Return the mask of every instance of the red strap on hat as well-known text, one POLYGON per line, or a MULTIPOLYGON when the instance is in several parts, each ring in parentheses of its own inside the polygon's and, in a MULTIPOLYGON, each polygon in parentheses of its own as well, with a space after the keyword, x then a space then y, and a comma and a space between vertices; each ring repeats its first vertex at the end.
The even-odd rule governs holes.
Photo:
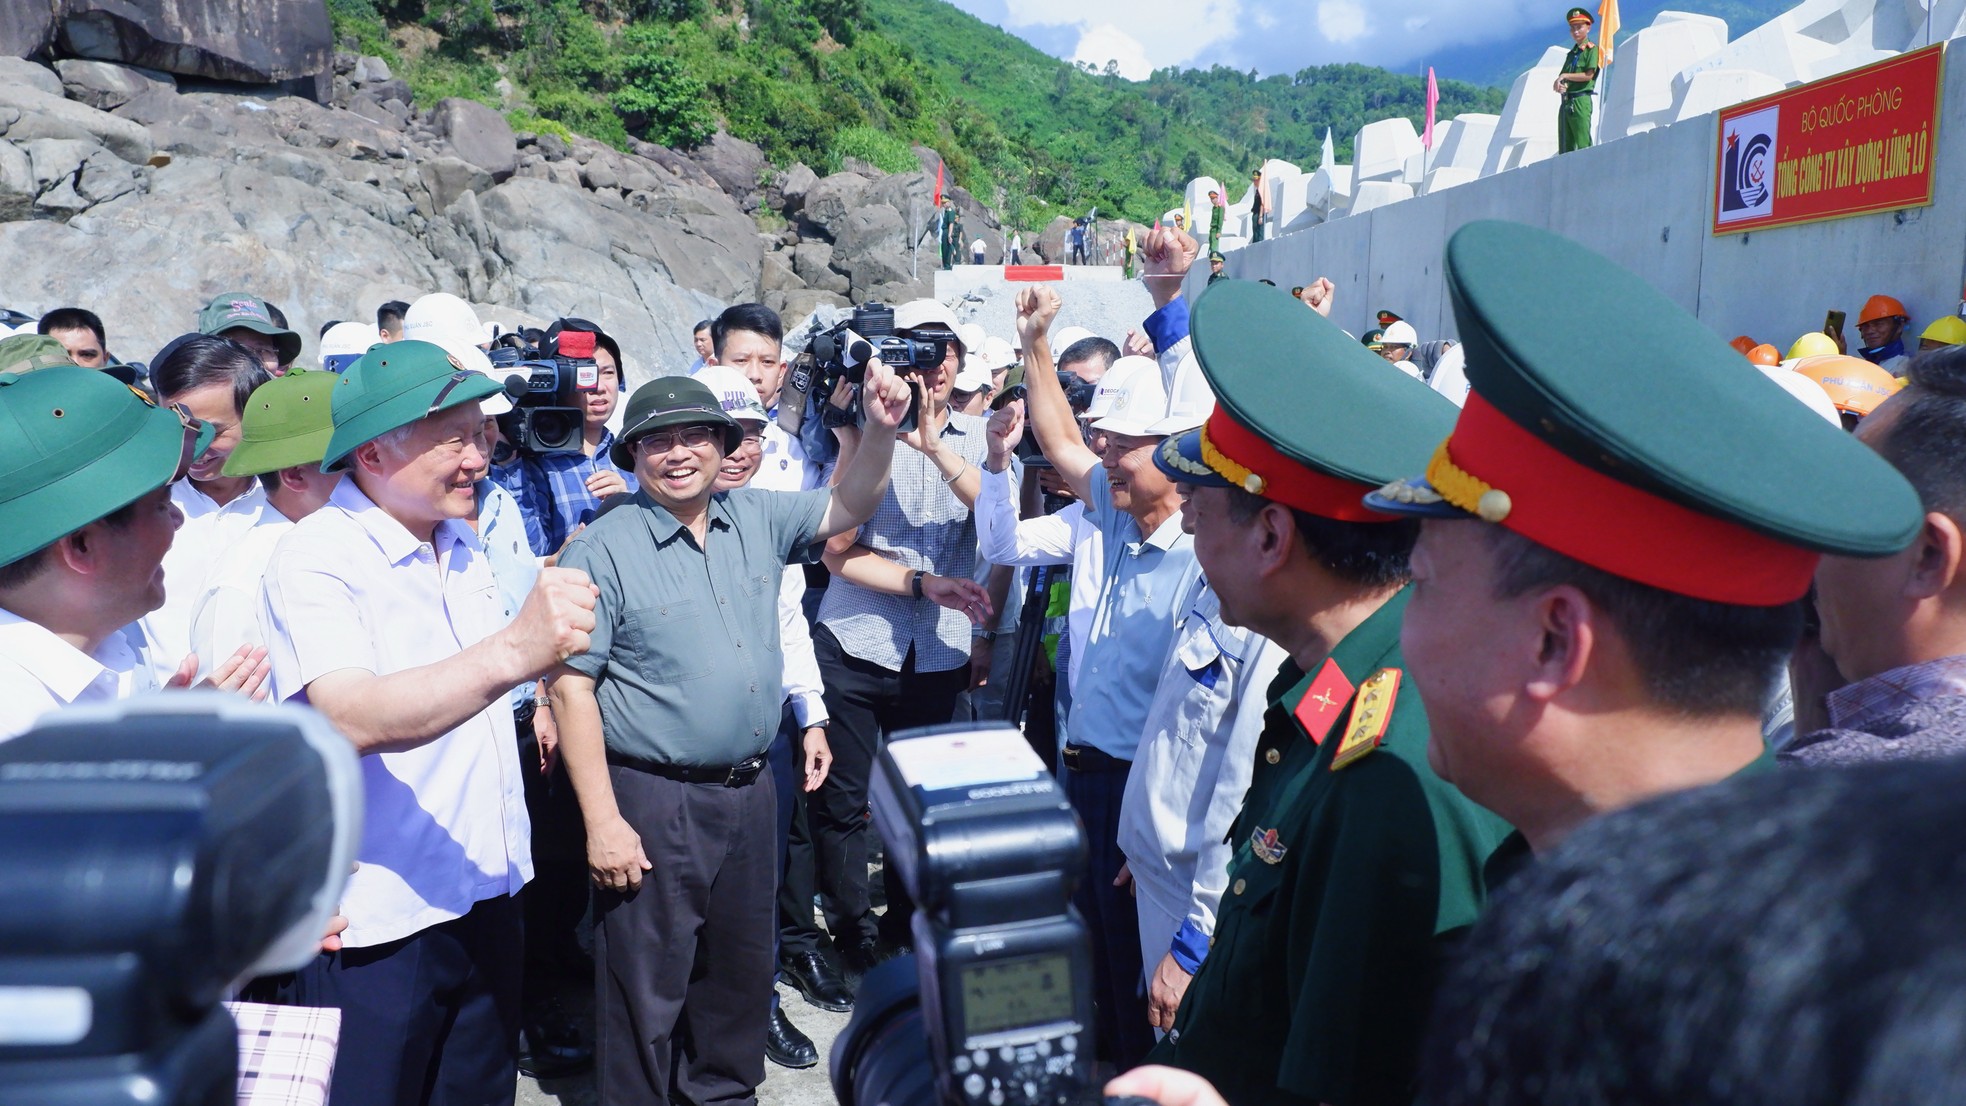
MULTIPOLYGON (((1446 446, 1452 465, 1506 496, 1506 515, 1493 521, 1550 549, 1617 576, 1693 598, 1749 606, 1771 606, 1799 600, 1807 591, 1821 555, 1721 518, 1675 503, 1577 462, 1513 422, 1477 394, 1470 394, 1446 446)), ((1451 503, 1475 511, 1472 505, 1436 485, 1451 503)))
POLYGON ((1255 494, 1318 516, 1341 521, 1364 522, 1396 521, 1398 517, 1365 508, 1361 498, 1376 487, 1318 472, 1276 450, 1266 440, 1231 417, 1224 406, 1218 405, 1203 428, 1203 460, 1228 480, 1255 494))

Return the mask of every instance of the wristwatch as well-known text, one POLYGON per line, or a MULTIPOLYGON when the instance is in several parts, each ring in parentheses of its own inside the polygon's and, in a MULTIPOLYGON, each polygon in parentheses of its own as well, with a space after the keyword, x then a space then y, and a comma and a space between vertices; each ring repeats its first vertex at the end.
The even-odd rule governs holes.
POLYGON ((924 570, 915 569, 911 581, 912 597, 917 600, 924 598, 923 580, 926 574, 924 570))

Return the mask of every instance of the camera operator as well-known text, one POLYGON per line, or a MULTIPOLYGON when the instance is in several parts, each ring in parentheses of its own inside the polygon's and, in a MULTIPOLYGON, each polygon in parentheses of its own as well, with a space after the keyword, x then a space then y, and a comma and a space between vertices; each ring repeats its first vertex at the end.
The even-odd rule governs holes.
POLYGON ((590 331, 596 335, 592 357, 598 371, 595 389, 582 394, 582 430, 579 452, 530 453, 522 459, 529 494, 520 501, 538 511, 546 545, 535 550, 544 557, 560 549, 571 535, 590 520, 605 498, 629 491, 628 474, 610 460, 615 437, 606 425, 617 404, 621 385, 621 359, 619 343, 593 324, 579 319, 564 319, 555 324, 561 330, 590 331))
POLYGON ((1050 287, 1033 287, 1019 293, 1018 323, 1028 356, 1027 395, 1030 424, 1044 453, 1085 506, 1085 519, 1102 532, 1099 564, 1074 563, 1073 596, 1091 598, 1091 617, 1078 661, 1081 673, 1063 755, 1065 790, 1086 826, 1090 873, 1074 899, 1093 932, 1099 1056, 1125 1068, 1139 1062, 1153 1042, 1141 985, 1142 960, 1137 914, 1117 838, 1126 781, 1181 611, 1174 608, 1198 572, 1190 536, 1183 532, 1177 490, 1152 460, 1159 439, 1149 433, 1166 415, 1166 394, 1157 371, 1143 366, 1125 384, 1131 393, 1092 426, 1099 453, 1086 445, 1053 366, 1046 333, 1061 304, 1050 287))
MULTIPOLYGON (((964 353, 953 312, 935 300, 917 300, 894 309, 895 336, 944 343, 944 360, 907 378, 918 407, 918 427, 900 439, 911 448, 895 454, 893 475, 881 504, 857 535, 858 554, 848 540, 830 544, 825 562, 837 575, 821 601, 814 641, 824 681, 835 763, 825 783, 808 801, 822 909, 847 974, 861 975, 881 958, 881 947, 904 949, 910 942, 904 892, 891 875, 885 878, 890 909, 877 923, 869 897, 866 836, 869 775, 882 733, 950 720, 969 681, 971 618, 930 598, 928 587, 943 581, 968 583, 977 549, 971 507, 980 488, 980 465, 986 455, 986 420, 954 412, 947 406, 964 353), (907 572, 905 590, 896 594, 865 585, 897 565, 907 572)), ((862 435, 853 427, 841 427, 841 468, 852 458, 862 435)))
MULTIPOLYGON (((780 425, 778 405, 788 366, 783 358, 783 326, 779 314, 760 303, 735 304, 706 324, 710 344, 709 367, 722 366, 733 370, 750 383, 768 416, 761 443, 762 455, 755 482, 761 489, 779 491, 809 490, 824 484, 823 467, 810 461, 797 436, 780 425)), ((703 372, 701 365, 691 375, 703 372)))
MULTIPOLYGON (((95 370, 62 366, 0 377, 0 469, 11 476, 0 484, 0 741, 28 730, 42 714, 73 704, 119 700, 157 686, 134 622, 160 605, 165 595, 161 563, 181 520, 170 489, 212 441, 212 430, 182 409, 154 408, 123 384, 95 370)), ((244 648, 214 669, 212 686, 256 696, 266 675, 263 651, 244 648)), ((172 686, 188 684, 191 674, 181 665, 172 686)))
POLYGON ((860 452, 841 468, 835 488, 793 493, 714 490, 724 458, 742 445, 742 432, 705 385, 682 376, 647 383, 632 397, 614 461, 634 466, 640 493, 578 534, 561 554, 562 563, 591 571, 602 592, 590 648, 567 659, 550 686, 564 757, 586 821, 590 871, 595 883, 599 1091, 605 1102, 749 1101, 763 1078, 775 913, 775 788, 764 759, 779 725, 783 700, 777 584, 785 565, 811 556, 814 545, 863 522, 883 499, 896 429, 908 409, 908 392, 883 365, 869 365, 863 394, 868 426, 860 452))
POLYGON ((587 647, 595 590, 583 573, 545 568, 509 623, 483 547, 465 521, 478 507, 477 485, 485 470, 480 401, 501 394, 496 381, 466 369, 436 344, 410 339, 377 347, 346 371, 336 389, 332 433, 322 467, 347 473, 327 505, 294 524, 269 561, 260 616, 279 700, 307 702, 337 727, 363 756, 365 824, 359 862, 342 902, 349 924, 341 951, 327 952, 296 974, 287 997, 296 1004, 340 1008, 343 1033, 329 1102, 341 1106, 457 1101, 511 1104, 515 1091, 523 954, 519 890, 532 875, 531 845, 509 695, 516 685, 541 675, 587 647))

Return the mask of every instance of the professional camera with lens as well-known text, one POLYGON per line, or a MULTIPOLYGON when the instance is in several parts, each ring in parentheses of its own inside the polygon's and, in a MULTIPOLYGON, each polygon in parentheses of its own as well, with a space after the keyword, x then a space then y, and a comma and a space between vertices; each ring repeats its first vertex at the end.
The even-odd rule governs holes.
POLYGON ((239 1031, 219 1000, 248 978, 294 971, 315 958, 360 844, 363 771, 350 744, 319 715, 303 707, 259 705, 215 692, 177 692, 107 706, 73 707, 48 716, 26 734, 0 745, 0 1106, 229 1106, 239 1099, 239 1031))
MULTIPOLYGON (((812 334, 807 343, 807 355, 796 362, 786 385, 789 390, 804 401, 803 417, 810 417, 815 409, 826 426, 858 425, 862 416, 859 393, 868 364, 877 359, 897 374, 917 374, 937 367, 945 360, 948 344, 958 340, 953 333, 928 337, 906 337, 894 335, 894 309, 877 301, 856 306, 850 316, 832 327, 812 334), (852 401, 844 411, 827 402, 844 379, 853 385, 852 401)), ((918 419, 918 397, 900 427, 905 432, 915 428, 918 419)))
MULTIPOLYGON (((561 319, 545 331, 529 330, 502 335, 489 354, 496 374, 507 374, 507 391, 516 394, 513 411, 498 417, 502 438, 520 453, 535 454, 582 452, 586 397, 599 388, 600 372, 594 354, 601 335, 600 327, 581 319, 561 319)), ((500 464, 509 458, 500 456, 493 459, 500 464)))
POLYGON ((870 798, 886 852, 917 908, 912 924, 916 953, 881 964, 865 976, 850 1023, 835 1043, 831 1077, 841 1106, 1031 1106, 1099 1102, 1092 1076, 1091 954, 1087 927, 1069 903, 1087 861, 1083 831, 1062 790, 1017 730, 949 724, 895 734, 876 762, 870 798))

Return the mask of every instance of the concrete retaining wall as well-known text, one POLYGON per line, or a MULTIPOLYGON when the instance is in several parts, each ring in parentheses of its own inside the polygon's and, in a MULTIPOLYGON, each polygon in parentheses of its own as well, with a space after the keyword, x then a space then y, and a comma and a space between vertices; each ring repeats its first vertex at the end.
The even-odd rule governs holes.
MULTIPOLYGON (((1931 207, 1717 237, 1710 233, 1716 116, 1708 115, 1320 225, 1228 253, 1226 270, 1232 278, 1269 279, 1285 289, 1326 275, 1338 289, 1333 319, 1355 334, 1376 325, 1371 316, 1383 307, 1412 320, 1423 339, 1457 337, 1441 274, 1442 249, 1453 230, 1476 219, 1504 218, 1560 232, 1632 269, 1727 338, 1744 333, 1785 348, 1798 334, 1820 327, 1827 308, 1847 311, 1846 336, 1855 344, 1857 312, 1868 295, 1883 291, 1906 302, 1916 332, 1937 316, 1958 311, 1966 278, 1966 129, 1966 66, 1947 65, 1935 163, 1935 202, 1931 207)), ((1199 264, 1189 283, 1189 295, 1199 295, 1207 276, 1199 264)))

